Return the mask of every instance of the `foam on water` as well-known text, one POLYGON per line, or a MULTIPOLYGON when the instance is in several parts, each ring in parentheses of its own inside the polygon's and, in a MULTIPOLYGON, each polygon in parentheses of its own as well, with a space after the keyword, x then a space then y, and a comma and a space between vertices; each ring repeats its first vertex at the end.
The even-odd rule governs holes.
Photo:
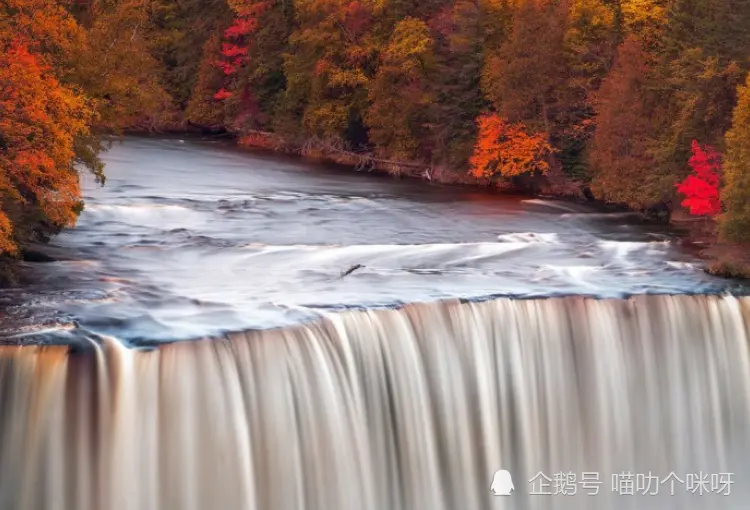
POLYGON ((505 197, 475 191, 430 186, 320 168, 312 171, 307 164, 246 155, 215 144, 129 139, 106 154, 108 178, 106 187, 85 181, 86 207, 75 230, 66 231, 52 242, 61 262, 31 267, 37 283, 26 291, 26 308, 13 308, 11 316, 23 323, 77 322, 87 329, 131 340, 173 340, 217 334, 222 331, 277 327, 317 317, 318 310, 431 301, 449 298, 483 299, 489 296, 535 297, 577 294, 616 298, 638 293, 722 292, 727 284, 708 277, 692 254, 683 251, 675 234, 656 227, 630 223, 621 215, 602 214, 573 203, 505 197))

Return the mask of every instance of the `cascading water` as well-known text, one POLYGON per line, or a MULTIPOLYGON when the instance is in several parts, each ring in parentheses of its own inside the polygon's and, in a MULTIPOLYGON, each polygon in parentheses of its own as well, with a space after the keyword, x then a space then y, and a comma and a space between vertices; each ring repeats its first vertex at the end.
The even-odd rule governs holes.
POLYGON ((150 350, 127 349, 113 339, 92 339, 92 349, 48 346, 8 347, 0 349, 0 510, 250 510, 428 510, 599 508, 740 509, 750 495, 750 349, 750 298, 691 296, 645 296, 622 301, 571 298, 412 305, 392 310, 344 312, 307 325, 166 345, 150 350), (661 481, 673 473, 684 481, 689 473, 734 473, 730 495, 691 493, 679 482, 672 497, 668 483, 661 483, 659 495, 622 495, 612 491, 612 474, 653 472, 661 481), (599 495, 589 497, 579 484, 576 495, 534 496, 528 481, 541 471, 551 478, 555 472, 599 473, 599 495), (512 474, 516 490, 511 497, 494 497, 489 490, 494 471, 503 468, 512 474))

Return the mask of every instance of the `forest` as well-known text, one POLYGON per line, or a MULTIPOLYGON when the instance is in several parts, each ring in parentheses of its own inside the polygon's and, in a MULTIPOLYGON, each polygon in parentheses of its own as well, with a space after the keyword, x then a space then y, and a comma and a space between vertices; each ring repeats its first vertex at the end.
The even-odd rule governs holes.
POLYGON ((89 170, 104 184, 106 173, 98 157, 105 139, 128 131, 171 132, 189 130, 231 134, 242 144, 307 153, 341 153, 390 163, 393 169, 421 168, 430 179, 498 185, 523 175, 583 184, 597 199, 642 210, 658 206, 673 210, 681 208, 715 223, 720 239, 739 244, 750 242, 750 5, 746 0, 0 0, 0 252, 13 256, 29 240, 42 239, 73 223, 82 209, 78 172, 89 170))

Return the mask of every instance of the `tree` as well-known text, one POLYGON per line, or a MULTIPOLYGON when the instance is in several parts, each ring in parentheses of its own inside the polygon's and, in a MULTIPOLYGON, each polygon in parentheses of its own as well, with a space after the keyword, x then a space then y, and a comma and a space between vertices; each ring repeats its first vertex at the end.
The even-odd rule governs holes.
POLYGON ((718 57, 706 57, 702 49, 696 48, 684 52, 679 58, 660 63, 657 72, 655 91, 662 106, 663 124, 653 147, 653 153, 657 165, 665 171, 680 179, 686 176, 686 161, 690 158, 693 139, 701 140, 710 145, 722 147, 724 135, 731 125, 732 111, 736 102, 736 92, 745 73, 734 61, 723 65, 718 57))
POLYGON ((610 67, 616 48, 616 13, 611 4, 602 0, 573 0, 568 17, 568 25, 565 35, 565 47, 568 72, 569 87, 578 101, 585 103, 584 99, 589 92, 597 89, 610 67))
POLYGON ((729 129, 737 91, 747 69, 747 56, 750 52, 750 5, 732 0, 672 0, 667 7, 657 53, 653 61, 655 90, 663 107, 664 122, 654 148, 657 165, 680 179, 686 175, 685 161, 689 160, 692 141, 697 139, 721 149, 725 132, 729 129))
POLYGON ((561 81, 558 94, 560 103, 557 116, 558 129, 552 142, 560 149, 558 157, 566 173, 580 179, 586 177, 587 172, 584 154, 585 148, 593 133, 594 123, 592 119, 594 115, 592 96, 600 86, 610 67, 617 45, 616 12, 611 3, 603 0, 573 0, 569 12, 564 44, 566 69, 564 81, 561 81))
POLYGON ((725 186, 721 195, 726 207, 726 212, 721 218, 720 226, 722 235, 729 240, 739 242, 750 242, 750 76, 748 76, 746 84, 740 87, 738 93, 738 102, 733 114, 732 129, 726 134, 726 155, 724 167, 725 186))
POLYGON ((284 74, 284 54, 288 48, 288 39, 292 24, 292 2, 276 0, 232 0, 230 4, 235 14, 234 23, 225 31, 220 64, 227 77, 227 86, 214 97, 224 96, 225 109, 231 112, 230 128, 234 131, 242 134, 248 130, 269 129, 286 86, 286 78, 284 74))
POLYGON ((368 143, 363 118, 368 105, 367 87, 377 66, 379 42, 372 34, 374 3, 357 0, 295 0, 295 9, 298 27, 290 37, 290 45, 287 49, 284 67, 287 83, 283 102, 285 117, 283 124, 292 133, 344 142, 355 148, 368 143), (302 125, 302 134, 294 126, 302 125))
POLYGON ((688 161, 693 173, 680 183, 676 184, 677 190, 687 198, 681 204, 690 210, 692 215, 716 217, 721 211, 721 202, 719 196, 721 157, 714 149, 709 146, 702 148, 695 139, 692 144, 692 158, 688 161))
POLYGON ((217 32, 204 44, 202 57, 200 62, 196 81, 185 111, 185 118, 192 123, 209 128, 220 129, 231 122, 227 117, 224 103, 232 94, 225 89, 226 83, 226 76, 223 70, 217 64, 221 58, 222 38, 217 32))
POLYGON ((620 16, 625 37, 634 36, 639 40, 647 56, 655 53, 663 43, 663 38, 670 5, 673 0, 620 0, 619 5, 620 16))
POLYGON ((90 133, 89 126, 96 117, 95 106, 84 94, 79 79, 81 57, 87 46, 87 34, 67 10, 68 2, 51 2, 47 0, 0 0, 0 253, 11 253, 34 237, 45 237, 62 227, 72 224, 81 208, 77 171, 73 166, 89 168, 100 182, 104 181, 103 166, 98 157, 100 142, 90 133))
POLYGON ((742 61, 747 59, 747 55, 750 50, 750 4, 744 0, 672 0, 669 5, 666 25, 664 30, 665 48, 669 58, 676 58, 688 50, 700 48, 707 57, 719 57, 721 66, 731 61, 742 61))
POLYGON ((470 160, 470 173, 474 176, 480 178, 492 178, 498 175, 508 178, 530 173, 545 173, 550 169, 549 159, 553 152, 544 133, 529 133, 522 123, 511 124, 495 114, 485 114, 478 119, 479 135, 473 155, 470 160))
POLYGON ((75 89, 64 85, 58 80, 44 57, 33 50, 23 37, 13 36, 0 28, 0 253, 15 253, 18 242, 29 238, 40 223, 54 229, 72 225, 81 207, 78 175, 73 165, 76 158, 76 140, 89 135, 88 125, 94 115, 87 100, 75 89))
POLYGON ((429 111, 433 101, 433 97, 428 88, 428 77, 434 65, 433 43, 427 25, 421 20, 407 17, 397 24, 391 39, 381 55, 382 62, 374 79, 369 88, 369 99, 371 103, 365 117, 366 123, 370 130, 370 139, 376 146, 379 151, 391 157, 409 159, 427 156, 423 151, 420 155, 419 147, 427 138, 429 111))
POLYGON ((665 174, 656 165, 650 149, 657 129, 652 119, 657 109, 650 92, 650 72, 641 43, 635 36, 629 36, 619 48, 614 65, 594 99, 597 126, 589 151, 589 159, 593 193, 606 200, 627 204, 636 208, 648 207, 664 199, 665 182, 672 187, 675 179, 665 174))
POLYGON ((208 40, 216 35, 230 23, 232 14, 226 0, 153 0, 149 10, 151 29, 149 34, 151 54, 157 59, 164 86, 176 105, 182 110, 186 108, 200 75, 200 68, 204 48, 208 40))
POLYGON ((435 51, 435 66, 429 78, 434 96, 434 101, 430 109, 430 127, 425 145, 430 147, 431 159, 433 163, 456 169, 466 170, 477 136, 476 120, 489 105, 484 97, 480 84, 486 48, 500 43, 511 17, 498 2, 459 0, 446 6, 429 20, 435 51))
POLYGON ((512 123, 523 122, 532 129, 552 132, 558 105, 560 88, 566 77, 564 46, 565 28, 569 5, 565 1, 558 3, 553 0, 522 0, 514 16, 512 31, 509 38, 496 53, 489 56, 483 75, 482 87, 486 95, 498 112, 512 123))
POLYGON ((151 0, 118 0, 110 2, 100 2, 92 15, 92 23, 87 32, 88 43, 84 48, 77 64, 75 81, 95 100, 99 114, 96 123, 98 128, 118 131, 127 128, 156 129, 171 121, 174 111, 170 96, 165 90, 161 79, 162 73, 159 61, 152 56, 152 42, 153 27, 150 15, 151 0))

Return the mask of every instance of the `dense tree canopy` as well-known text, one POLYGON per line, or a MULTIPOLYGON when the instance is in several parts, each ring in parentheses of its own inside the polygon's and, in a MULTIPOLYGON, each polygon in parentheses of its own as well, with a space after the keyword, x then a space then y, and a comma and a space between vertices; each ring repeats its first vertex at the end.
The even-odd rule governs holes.
POLYGON ((750 76, 746 84, 739 89, 739 100, 733 116, 733 125, 727 136, 727 152, 725 164, 725 173, 726 185, 723 195, 727 210, 722 222, 722 229, 724 236, 730 240, 744 242, 750 242, 750 76))
POLYGON ((488 183, 525 173, 539 176, 552 169, 589 186, 599 198, 643 209, 659 203, 678 208, 689 192, 700 196, 694 167, 695 147, 713 147, 725 166, 723 174, 716 168, 722 200, 711 203, 711 215, 720 210, 726 237, 747 240, 750 194, 747 127, 750 123, 747 77, 750 60, 750 2, 737 0, 0 0, 0 250, 8 253, 30 238, 40 222, 53 229, 72 224, 80 207, 76 170, 87 166, 103 179, 97 134, 127 130, 204 129, 228 131, 244 140, 282 140, 290 147, 319 146, 432 168, 488 183))

